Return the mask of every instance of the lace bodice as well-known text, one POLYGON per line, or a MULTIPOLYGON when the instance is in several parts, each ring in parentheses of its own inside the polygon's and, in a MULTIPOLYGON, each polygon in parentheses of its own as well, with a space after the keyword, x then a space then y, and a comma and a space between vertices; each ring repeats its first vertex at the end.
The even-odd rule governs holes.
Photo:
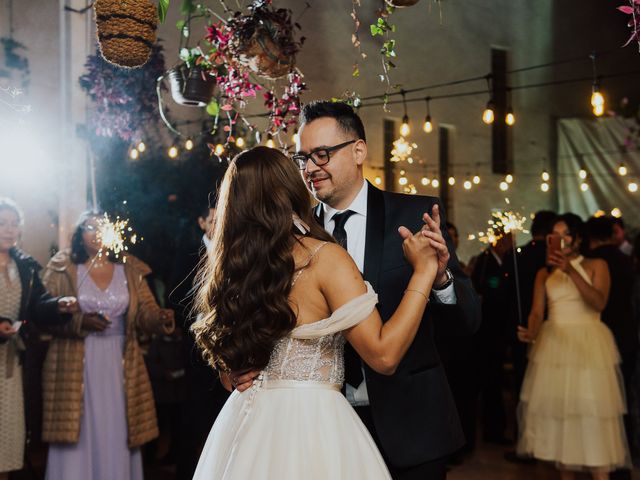
POLYGON ((297 327, 286 337, 278 341, 271 355, 270 361, 263 373, 271 380, 287 380, 325 382, 333 384, 342 384, 344 379, 344 367, 343 356, 345 340, 342 332, 358 324, 369 316, 377 303, 377 295, 373 290, 370 284, 366 283, 368 292, 353 299, 336 310, 329 318, 297 327))

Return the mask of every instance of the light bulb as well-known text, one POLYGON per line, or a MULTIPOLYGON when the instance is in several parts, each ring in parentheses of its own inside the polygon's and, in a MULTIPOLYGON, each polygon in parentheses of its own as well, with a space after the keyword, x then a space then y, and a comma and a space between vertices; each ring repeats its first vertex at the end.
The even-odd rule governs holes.
POLYGON ((432 180, 431 184, 433 188, 438 188, 440 184, 439 180, 437 178, 432 180))
POLYGON ((610 212, 612 217, 618 218, 622 217, 622 213, 620 209, 616 207, 615 207, 610 212))
POLYGON ((472 180, 474 184, 479 185, 481 181, 481 179, 479 175, 475 175, 472 180))
POLYGON ((501 183, 500 181, 499 187, 501 191, 507 191, 509 189, 509 185, 506 181, 502 181, 501 183))
POLYGON ((483 113, 482 118, 483 122, 486 124, 492 124, 494 120, 494 106, 492 102, 488 102, 486 108, 483 113))
POLYGON ((194 148, 194 144, 193 140, 189 139, 188 138, 185 142, 185 149, 189 151, 193 149, 194 148))
POLYGON ((177 147, 175 146, 171 146, 168 150, 168 156, 173 159, 177 157, 179 152, 177 147))
POLYGON ((421 182, 422 185, 424 186, 428 186, 430 182, 429 178, 425 177, 422 177, 421 182))
POLYGON ((549 190, 549 184, 545 182, 543 182, 542 184, 541 182, 540 188, 542 192, 548 192, 549 190))
POLYGON ((137 147, 137 150, 141 153, 145 151, 146 149, 146 144, 142 141, 140 141, 137 147))
POLYGON ((511 183, 515 180, 514 179, 513 175, 509 174, 508 173, 505 177, 505 181, 510 184, 511 183))
POLYGON ((217 156, 219 156, 223 154, 225 150, 223 145, 221 144, 217 144, 214 151, 217 156))
POLYGON ((595 116, 602 116, 604 113, 604 105, 597 105, 593 107, 593 112, 595 116))
POLYGON ((583 182, 580 186, 581 191, 585 192, 589 190, 589 185, 587 183, 583 182))
POLYGON ((621 163, 618 168, 618 174, 621 176, 626 176, 628 172, 628 170, 624 163, 621 163))
POLYGON ((505 117, 505 122, 508 126, 512 126, 515 124, 516 120, 514 113, 509 109, 505 117))
POLYGON ((579 170, 579 175, 580 179, 584 179, 583 180, 587 178, 587 171, 583 168, 579 170))
POLYGON ((266 143, 266 146, 269 148, 275 148, 275 141, 274 143, 273 139, 269 138, 266 143))
POLYGON ((374 180, 374 183, 377 185, 381 185, 382 181, 382 180, 380 176, 376 176, 374 180))
POLYGON ((547 170, 543 170, 541 177, 544 182, 548 182, 550 179, 550 175, 547 170))
POLYGON ((464 189, 469 190, 472 188, 472 182, 469 180, 465 180, 463 184, 464 189))
POLYGON ((455 185, 456 182, 455 177, 451 176, 448 179, 448 184, 451 186, 455 185))
POLYGON ((423 131, 426 133, 430 133, 433 131, 433 127, 430 115, 427 115, 423 127, 423 131))
POLYGON ((129 153, 129 157, 133 160, 134 160, 138 159, 139 155, 139 151, 136 148, 132 148, 129 153))
POLYGON ((245 142, 244 138, 240 137, 238 137, 235 143, 238 148, 243 148, 245 144, 245 142))
POLYGON ((404 115, 402 119, 402 124, 400 128, 400 132, 401 136, 405 137, 409 135, 410 132, 409 119, 407 115, 404 115))
POLYGON ((635 182, 631 182, 628 184, 628 188, 629 192, 634 193, 638 191, 638 184, 635 182))
POLYGON ((600 106, 604 106, 605 102, 603 95, 598 91, 597 87, 594 87, 591 98, 591 103, 592 107, 600 106))
POLYGON ((408 183, 408 179, 404 176, 401 176, 399 179, 399 184, 402 186, 406 185, 408 183))

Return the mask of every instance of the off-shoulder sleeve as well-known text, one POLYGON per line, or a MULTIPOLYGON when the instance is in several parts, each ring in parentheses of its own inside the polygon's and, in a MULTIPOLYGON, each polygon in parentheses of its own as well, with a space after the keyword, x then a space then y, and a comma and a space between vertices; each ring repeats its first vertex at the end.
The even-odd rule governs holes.
POLYGON ((306 339, 311 339, 331 334, 348 329, 358 324, 370 316, 378 301, 378 296, 368 282, 365 282, 367 287, 367 292, 353 299, 336 309, 329 318, 297 327, 290 334, 291 338, 306 339))

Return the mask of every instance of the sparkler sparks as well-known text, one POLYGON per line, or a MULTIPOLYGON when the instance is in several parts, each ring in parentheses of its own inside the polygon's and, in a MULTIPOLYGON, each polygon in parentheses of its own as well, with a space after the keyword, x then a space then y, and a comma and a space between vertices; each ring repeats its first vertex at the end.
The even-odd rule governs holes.
POLYGON ((98 219, 98 228, 97 235, 101 245, 99 256, 111 252, 117 258, 124 252, 128 251, 128 244, 136 244, 138 240, 138 236, 129 225, 129 219, 121 219, 118 215, 113 222, 105 212, 104 216, 98 219))

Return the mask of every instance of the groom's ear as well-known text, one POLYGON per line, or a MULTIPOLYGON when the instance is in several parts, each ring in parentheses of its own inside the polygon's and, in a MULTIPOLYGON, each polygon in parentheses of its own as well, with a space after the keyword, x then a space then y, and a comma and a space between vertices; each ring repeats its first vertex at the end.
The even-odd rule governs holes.
POLYGON ((360 166, 364 164, 364 162, 367 157, 368 150, 367 149, 367 145, 365 141, 359 138, 353 146, 356 164, 356 165, 360 166))

